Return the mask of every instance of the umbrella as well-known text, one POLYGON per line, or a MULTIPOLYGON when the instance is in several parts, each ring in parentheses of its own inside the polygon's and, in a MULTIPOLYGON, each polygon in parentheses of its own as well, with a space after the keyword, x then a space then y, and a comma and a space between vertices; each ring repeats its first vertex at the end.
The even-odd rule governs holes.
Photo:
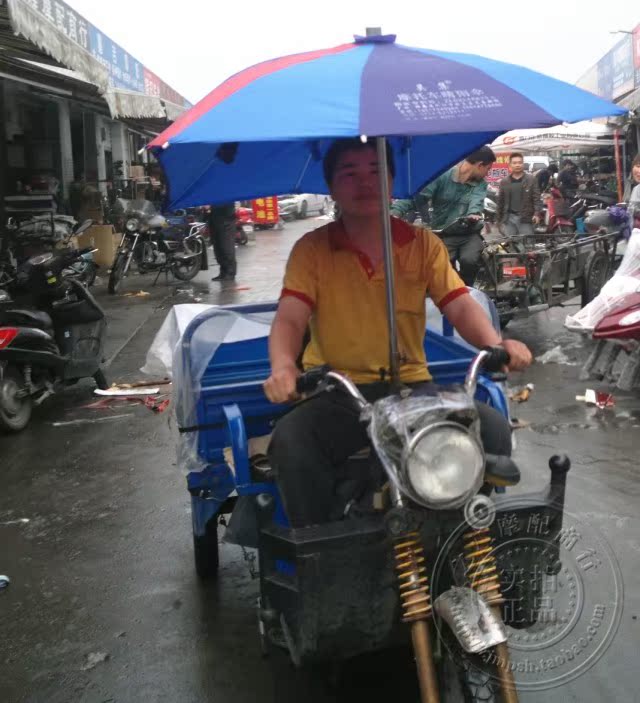
POLYGON ((149 145, 164 168, 168 183, 168 206, 172 209, 238 200, 287 192, 327 193, 321 166, 322 155, 331 138, 386 135, 395 153, 397 169, 393 196, 407 197, 476 148, 511 129, 540 128, 601 116, 625 114, 624 110, 579 88, 521 67, 476 56, 407 47, 396 43, 394 35, 357 37, 354 42, 331 48, 274 59, 244 70, 224 82, 179 119, 149 145))

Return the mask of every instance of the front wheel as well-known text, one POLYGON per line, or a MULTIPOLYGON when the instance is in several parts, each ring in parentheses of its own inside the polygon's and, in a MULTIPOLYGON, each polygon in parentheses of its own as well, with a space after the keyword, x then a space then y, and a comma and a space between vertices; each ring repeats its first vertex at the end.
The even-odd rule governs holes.
POLYGON ((101 390, 107 390, 110 388, 103 370, 99 369, 92 375, 98 389, 101 390))
POLYGON ((22 376, 18 370, 12 367, 6 367, 0 380, 0 430, 8 432, 18 432, 24 429, 30 420, 32 411, 32 400, 25 386, 22 376))
POLYGON ((112 266, 108 284, 108 292, 111 294, 116 294, 120 287, 123 279, 127 261, 128 254, 124 251, 119 251, 116 256, 112 266))
POLYGON ((478 655, 470 655, 463 652, 455 652, 455 661, 453 652, 447 651, 444 656, 440 671, 442 699, 442 703, 499 703, 499 685, 493 673, 482 661, 478 655))
POLYGON ((83 278, 83 281, 87 288, 93 286, 95 282, 97 273, 97 267, 95 263, 91 262, 87 262, 83 278))

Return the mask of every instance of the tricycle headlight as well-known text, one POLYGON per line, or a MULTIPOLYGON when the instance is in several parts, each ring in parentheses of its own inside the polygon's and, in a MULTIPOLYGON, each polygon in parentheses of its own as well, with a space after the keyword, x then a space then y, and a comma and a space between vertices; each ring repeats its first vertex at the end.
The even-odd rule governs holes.
POLYGON ((125 226, 127 231, 132 232, 136 231, 138 228, 138 220, 134 218, 128 219, 125 226))
POLYGON ((434 509, 454 509, 462 506, 478 491, 482 483, 484 468, 484 455, 480 443, 465 427, 453 422, 443 422, 426 428, 418 433, 412 438, 405 459, 405 469, 408 482, 420 503, 426 507, 434 509))

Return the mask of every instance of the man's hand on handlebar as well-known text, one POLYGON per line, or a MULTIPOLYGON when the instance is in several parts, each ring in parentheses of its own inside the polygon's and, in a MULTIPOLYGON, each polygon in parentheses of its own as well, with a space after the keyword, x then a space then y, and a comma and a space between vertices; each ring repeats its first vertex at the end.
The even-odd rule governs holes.
POLYGON ((467 215, 467 219, 474 221, 480 221, 478 220, 482 219, 483 215, 481 214, 473 213, 475 214, 471 214, 467 215))
POLYGON ((297 380, 300 375, 300 371, 295 364, 287 364, 273 369, 271 375, 264 384, 264 390, 267 397, 272 403, 280 404, 281 403, 292 402, 298 399, 299 395, 296 389, 296 384, 297 380))
POLYGON ((522 370, 531 365, 533 359, 530 351, 526 345, 516 340, 509 340, 511 339, 501 341, 501 346, 506 350, 509 355, 510 359, 508 366, 509 371, 517 371, 522 370))

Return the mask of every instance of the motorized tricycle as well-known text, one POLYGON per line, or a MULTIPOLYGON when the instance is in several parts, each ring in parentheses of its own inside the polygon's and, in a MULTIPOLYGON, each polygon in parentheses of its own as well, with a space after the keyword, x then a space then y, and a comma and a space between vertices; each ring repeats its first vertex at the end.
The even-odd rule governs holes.
POLYGON ((218 526, 229 522, 228 530, 243 547, 257 547, 260 571, 259 632, 266 652, 275 646, 285 649, 298 667, 315 662, 336 662, 408 641, 407 628, 411 631, 424 700, 493 701, 500 688, 506 701, 516 700, 504 627, 525 628, 536 622, 539 584, 527 582, 514 591, 507 578, 516 568, 539 574, 555 573, 560 566, 556 538, 561 529, 568 458, 552 456, 550 483, 542 492, 511 499, 503 491, 519 482, 519 469, 509 457, 486 456, 479 441, 476 399, 509 414, 499 377, 490 377, 507 361, 499 349, 475 352, 463 343, 427 330, 425 347, 437 388, 425 395, 405 390, 370 405, 348 379, 324 367, 301 375, 300 391, 347 393, 367 425, 373 451, 350 458, 336 492, 349 509, 340 520, 293 530, 289 525, 274 474, 259 445, 288 407, 270 404, 261 387, 269 372, 267 337, 275 303, 208 310, 193 320, 184 332, 174 373, 181 438, 181 461, 189 472, 196 571, 204 579, 218 576, 218 526), (545 540, 551 546, 542 556, 522 553, 514 560, 502 547, 508 536, 497 527, 506 515, 523 527, 541 519, 546 526, 545 540), (481 654, 493 651, 504 666, 487 665, 481 654))

